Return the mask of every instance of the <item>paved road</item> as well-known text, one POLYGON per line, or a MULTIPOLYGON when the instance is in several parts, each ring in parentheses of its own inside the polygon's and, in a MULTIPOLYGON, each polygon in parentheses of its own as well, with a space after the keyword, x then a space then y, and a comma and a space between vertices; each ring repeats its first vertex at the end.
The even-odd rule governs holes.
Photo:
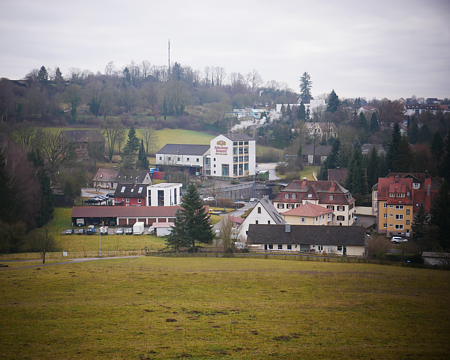
MULTIPOLYGON (((129 256, 108 257, 94 258, 76 258, 68 259, 60 262, 44 263, 46 264, 40 263, 36 264, 27 266, 19 267, 1 267, 0 270, 13 270, 30 268, 39 267, 59 265, 67 264, 71 264, 85 262, 103 260, 121 259, 128 258, 135 258, 145 256, 143 255, 131 255, 129 256)), ((24 263, 34 261, 40 261, 38 260, 2 260, 0 262, 5 264, 9 262, 22 262, 24 263)))
POLYGON ((277 165, 277 163, 265 163, 263 164, 258 164, 258 167, 255 169, 258 171, 269 171, 269 180, 278 180, 283 179, 277 176, 276 175, 276 171, 275 169, 277 165))

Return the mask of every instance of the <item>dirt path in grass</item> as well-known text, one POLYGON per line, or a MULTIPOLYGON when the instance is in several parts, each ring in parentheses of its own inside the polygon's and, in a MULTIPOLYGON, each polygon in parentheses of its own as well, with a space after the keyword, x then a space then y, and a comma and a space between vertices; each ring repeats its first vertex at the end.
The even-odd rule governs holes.
MULTIPOLYGON (((135 258, 145 256, 143 255, 131 255, 129 256, 108 257, 96 258, 77 258, 69 259, 59 262, 33 264, 33 265, 18 267, 0 267, 0 270, 9 270, 24 269, 38 267, 50 266, 66 264, 72 264, 76 263, 93 261, 104 260, 120 259, 129 258, 135 258)), ((22 262, 24 263, 32 261, 37 261, 35 260, 3 260, 1 264, 5 264, 13 262, 22 262)))

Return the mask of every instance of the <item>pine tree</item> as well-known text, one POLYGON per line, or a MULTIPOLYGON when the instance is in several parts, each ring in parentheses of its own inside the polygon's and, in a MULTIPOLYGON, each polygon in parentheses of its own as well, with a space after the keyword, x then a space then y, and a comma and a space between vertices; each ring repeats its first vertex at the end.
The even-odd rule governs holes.
POLYGON ((363 158, 359 141, 358 139, 355 139, 354 144, 353 154, 348 167, 348 171, 345 186, 349 190, 354 194, 366 195, 366 186, 365 169, 363 165, 363 158))
POLYGON ((439 172, 440 176, 441 176, 448 181, 450 181, 450 129, 446 137, 445 144, 445 154, 439 167, 439 172))
POLYGON ((329 96, 328 103, 326 111, 328 112, 335 113, 340 105, 341 102, 340 101, 338 96, 333 89, 329 96))
POLYGON ((375 185, 378 181, 379 176, 380 174, 378 173, 379 169, 379 163, 380 161, 377 150, 375 146, 373 146, 369 155, 369 157, 367 167, 367 176, 368 188, 371 189, 373 185, 375 185))
POLYGON ((312 82, 310 79, 310 75, 306 72, 305 71, 300 80, 300 94, 301 100, 305 103, 309 104, 312 98, 311 94, 312 82))
POLYGON ((340 143, 339 139, 335 139, 335 140, 332 146, 332 149, 330 153, 327 157, 327 158, 321 167, 319 175, 320 180, 328 180, 328 170, 331 169, 335 169, 338 161, 338 157, 340 145, 340 143))
POLYGON ((144 148, 143 140, 141 138, 141 143, 139 148, 138 159, 136 166, 137 168, 142 169, 148 170, 150 165, 144 148))
POLYGON ((392 162, 391 169, 392 172, 397 172, 406 173, 410 171, 412 167, 413 158, 413 154, 407 138, 406 136, 403 136, 398 147, 396 155, 392 162))
POLYGON ((303 101, 301 101, 301 103, 299 107, 298 106, 297 115, 297 119, 300 120, 305 120, 306 118, 306 112, 305 107, 303 101))
POLYGON ((132 155, 133 155, 134 152, 138 150, 139 146, 139 141, 136 135, 136 132, 133 125, 132 125, 128 134, 128 139, 124 147, 123 152, 123 156, 132 155))
POLYGON ((417 141, 419 143, 426 143, 431 141, 432 137, 431 133, 426 123, 420 129, 418 134, 417 141))
POLYGON ((399 145, 402 137, 400 132, 400 128, 397 122, 394 126, 393 132, 391 138, 391 140, 388 145, 388 151, 386 157, 386 173, 390 171, 391 171, 392 163, 393 161, 396 157, 399 145))
POLYGON ((362 111, 359 115, 359 124, 360 128, 366 132, 368 132, 369 129, 367 120, 363 112, 362 111))
POLYGON ((177 210, 175 215, 174 224, 171 231, 170 235, 167 237, 166 242, 167 246, 173 249, 177 252, 182 247, 187 247, 191 244, 191 240, 187 223, 180 210, 177 210))
POLYGON ((425 242, 425 237, 427 229, 428 222, 427 217, 424 207, 422 202, 418 211, 414 216, 413 222, 411 226, 412 230, 412 239, 416 244, 421 251, 428 249, 425 242))
POLYGON ((409 140, 411 144, 415 144, 418 141, 419 129, 416 119, 415 121, 414 119, 408 132, 408 134, 409 140))
POLYGON ((445 251, 450 250, 450 238, 448 230, 448 226, 450 223, 450 184, 446 179, 441 185, 437 196, 435 197, 430 211, 431 215, 430 223, 436 227, 437 231, 437 239, 441 247, 445 251))
POLYGON ((377 116, 375 112, 372 112, 370 124, 370 132, 377 132, 379 130, 379 126, 377 116))
POLYGON ((0 196, 2 204, 0 207, 0 221, 10 223, 15 221, 13 212, 14 206, 13 194, 11 189, 9 185, 10 180, 8 174, 6 170, 5 159, 2 149, 0 147, 0 196))
POLYGON ((48 81, 48 73, 45 67, 46 66, 42 66, 39 71, 37 77, 38 81, 40 81, 42 85, 46 84, 48 81))
POLYGON ((439 131, 436 131, 436 132, 433 137, 433 139, 430 146, 431 152, 435 160, 439 163, 444 152, 444 142, 441 135, 439 131))
POLYGON ((211 243, 215 236, 212 230, 212 226, 210 221, 210 217, 203 206, 202 200, 195 184, 191 183, 188 187, 187 192, 183 197, 182 204, 181 203, 182 209, 181 211, 189 230, 190 241, 192 244, 192 251, 195 252, 195 241, 202 243, 211 243))

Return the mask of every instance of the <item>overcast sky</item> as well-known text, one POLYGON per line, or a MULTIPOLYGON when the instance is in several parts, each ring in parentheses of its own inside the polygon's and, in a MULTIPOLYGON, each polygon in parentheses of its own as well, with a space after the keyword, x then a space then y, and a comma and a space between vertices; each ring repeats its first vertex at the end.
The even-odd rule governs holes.
POLYGON ((335 90, 340 97, 388 98, 393 99, 415 95, 419 97, 450 97, 450 0, 444 0, 377 0, 372 2, 323 0, 319 2, 299 0, 259 1, 169 0, 160 1, 138 0, 81 0, 70 2, 51 0, 0 0, 0 78, 21 79, 34 68, 59 66, 64 76, 68 74, 69 68, 74 67, 103 73, 108 62, 113 61, 118 69, 133 61, 147 60, 153 65, 168 65, 168 39, 171 43, 171 61, 203 72, 206 66, 221 66, 229 74, 236 71, 245 74, 255 69, 265 81, 274 80, 287 83, 294 91, 299 92, 299 79, 304 72, 308 72, 313 82, 312 94, 316 96, 335 90))

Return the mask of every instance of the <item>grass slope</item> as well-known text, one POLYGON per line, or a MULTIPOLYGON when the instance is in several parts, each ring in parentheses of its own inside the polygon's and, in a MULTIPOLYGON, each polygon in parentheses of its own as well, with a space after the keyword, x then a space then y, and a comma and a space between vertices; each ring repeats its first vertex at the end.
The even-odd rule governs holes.
POLYGON ((205 258, 145 258, 121 259, 51 266, 32 269, 1 270, 2 291, 0 295, 0 350, 5 359, 42 359, 46 358, 83 359, 300 359, 443 359, 450 353, 450 315, 447 310, 450 293, 450 272, 360 264, 347 264, 269 260, 205 258))

